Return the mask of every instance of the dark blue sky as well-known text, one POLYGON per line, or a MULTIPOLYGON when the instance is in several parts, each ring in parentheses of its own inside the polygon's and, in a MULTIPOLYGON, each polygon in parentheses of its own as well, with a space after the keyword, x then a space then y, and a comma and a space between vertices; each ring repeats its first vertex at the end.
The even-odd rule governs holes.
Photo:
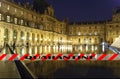
MULTIPOLYGON (((112 9, 118 6, 120 6, 120 0, 45 0, 50 4, 52 4, 55 10, 55 14, 58 18, 59 19, 61 20, 67 17, 70 19, 68 20, 72 22, 75 21, 79 22, 82 21, 97 21, 102 20, 111 19, 112 11, 112 9)), ((29 1, 33 1, 31 0, 26 0, 29 1)))
POLYGON ((120 0, 46 0, 51 4, 53 4, 54 9, 55 7, 55 12, 56 16, 60 19, 65 19, 63 18, 69 17, 69 20, 72 21, 97 21, 95 20, 99 21, 100 20, 111 19, 112 11, 112 9, 116 7, 116 6, 120 6, 120 0))

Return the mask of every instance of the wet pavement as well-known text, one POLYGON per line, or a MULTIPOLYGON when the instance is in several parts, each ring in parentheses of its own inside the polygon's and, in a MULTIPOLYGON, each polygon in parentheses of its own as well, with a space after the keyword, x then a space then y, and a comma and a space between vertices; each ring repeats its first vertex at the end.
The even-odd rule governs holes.
POLYGON ((17 68, 14 61, 0 61, 0 77, 1 79, 4 78, 21 78, 17 68))
MULTIPOLYGON (((46 79, 47 78, 53 78, 51 79, 58 78, 120 78, 119 73, 120 75, 120 68, 118 64, 118 66, 116 65, 116 67, 112 66, 108 67, 108 66, 100 62, 96 62, 98 63, 96 65, 94 62, 91 62, 93 63, 95 64, 89 64, 89 63, 92 63, 90 62, 88 63, 89 62, 84 62, 84 64, 81 62, 82 63, 78 62, 80 63, 73 62, 75 63, 71 62, 61 62, 57 61, 59 62, 49 61, 51 62, 45 61, 47 62, 37 61, 39 62, 34 62, 26 63, 27 66, 37 77, 46 79), (116 70, 118 70, 119 72, 118 71, 116 75, 116 70)), ((108 64, 110 63, 110 62, 105 62, 108 64)), ((113 61, 112 63, 114 63, 115 65, 116 61, 115 63, 113 61)))

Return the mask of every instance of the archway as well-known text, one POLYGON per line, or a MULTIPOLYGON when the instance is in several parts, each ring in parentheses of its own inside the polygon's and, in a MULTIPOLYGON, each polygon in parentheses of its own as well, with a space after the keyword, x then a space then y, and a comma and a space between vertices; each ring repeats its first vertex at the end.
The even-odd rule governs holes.
POLYGON ((15 29, 13 32, 13 42, 16 42, 17 40, 17 31, 15 29))
POLYGON ((34 44, 35 40, 35 35, 36 34, 32 33, 32 41, 34 44))
POLYGON ((8 42, 9 40, 9 33, 8 29, 5 29, 4 32, 4 42, 8 42))
POLYGON ((20 37, 21 42, 24 42, 25 37, 24 36, 24 32, 22 31, 21 30, 20 37))

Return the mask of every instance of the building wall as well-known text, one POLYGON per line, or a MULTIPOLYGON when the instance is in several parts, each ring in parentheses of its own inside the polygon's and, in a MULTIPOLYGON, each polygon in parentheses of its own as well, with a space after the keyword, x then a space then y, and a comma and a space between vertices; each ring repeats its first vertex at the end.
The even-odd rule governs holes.
POLYGON ((55 18, 54 13, 54 9, 50 6, 47 11, 46 9, 44 14, 40 14, 36 12, 29 8, 29 9, 14 2, 11 2, 7 0, 1 0, 0 3, 0 46, 3 47, 5 43, 8 43, 11 47, 15 42, 19 50, 15 52, 21 53, 25 53, 20 51, 24 48, 26 49, 24 51, 30 52, 32 53, 30 54, 39 53, 61 53, 59 52, 66 53, 76 53, 80 52, 87 53, 101 53, 105 51, 103 48, 102 43, 102 42, 106 41, 112 44, 115 39, 120 35, 119 28, 120 28, 119 24, 120 19, 118 18, 120 15, 119 13, 112 16, 112 21, 101 23, 89 23, 83 24, 85 23, 79 24, 68 24, 64 21, 60 21, 55 18), (28 43, 31 47, 30 49, 33 49, 38 50, 34 53, 30 51, 32 50, 27 51, 27 48, 25 47, 28 43), (21 50, 20 48, 18 47, 21 47, 22 46, 21 50))

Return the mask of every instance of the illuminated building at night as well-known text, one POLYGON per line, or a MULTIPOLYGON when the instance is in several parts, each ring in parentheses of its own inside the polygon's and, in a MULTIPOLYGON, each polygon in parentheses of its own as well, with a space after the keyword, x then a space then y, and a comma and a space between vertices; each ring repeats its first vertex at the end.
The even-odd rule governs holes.
POLYGON ((112 20, 102 22, 84 23, 74 23, 70 24, 65 21, 66 20, 61 21, 56 18, 54 14, 54 10, 52 6, 47 7, 43 14, 41 14, 33 10, 32 11, 32 6, 29 5, 29 3, 24 4, 24 6, 23 7, 20 3, 16 3, 12 0, 0 0, 0 46, 3 47, 4 45, 4 43, 8 43, 11 47, 13 43, 17 43, 16 44, 18 50, 15 52, 20 53, 26 53, 26 52, 31 54, 40 53, 76 53, 80 52, 89 53, 100 53, 104 51, 104 47, 102 46, 102 42, 106 41, 112 44, 115 39, 120 35, 119 28, 120 30, 120 14, 117 10, 113 12, 112 20), (26 48, 26 44, 30 45, 29 46, 29 48, 26 48))

